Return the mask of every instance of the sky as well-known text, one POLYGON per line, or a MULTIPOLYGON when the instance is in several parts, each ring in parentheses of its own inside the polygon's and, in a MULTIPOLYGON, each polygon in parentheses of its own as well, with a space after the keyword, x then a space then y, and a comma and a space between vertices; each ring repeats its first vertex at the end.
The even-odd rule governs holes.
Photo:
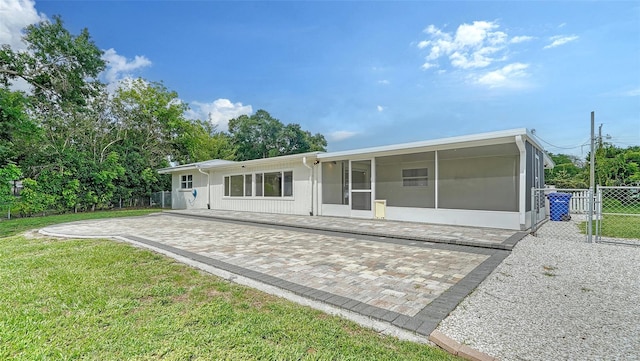
POLYGON ((23 49, 21 31, 25 26, 60 15, 67 29, 76 34, 86 27, 109 64, 100 79, 112 86, 131 76, 161 82, 191 107, 186 116, 211 121, 224 131, 229 119, 263 109, 284 123, 299 123, 305 130, 326 135, 329 152, 518 128, 535 129, 536 136, 549 152, 587 156, 590 137, 590 113, 595 110, 596 130, 602 125, 602 136, 618 146, 640 145, 640 2, 602 1, 498 1, 343 1, 66 1, 0 0, 0 43, 23 49))

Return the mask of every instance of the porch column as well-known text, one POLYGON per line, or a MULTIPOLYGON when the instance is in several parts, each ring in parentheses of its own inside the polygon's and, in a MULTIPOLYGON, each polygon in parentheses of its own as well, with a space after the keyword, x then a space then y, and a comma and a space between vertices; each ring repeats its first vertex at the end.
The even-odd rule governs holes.
POLYGON ((519 215, 519 222, 522 230, 526 229, 526 162, 526 147, 521 135, 517 135, 515 138, 515 142, 519 150, 519 215))

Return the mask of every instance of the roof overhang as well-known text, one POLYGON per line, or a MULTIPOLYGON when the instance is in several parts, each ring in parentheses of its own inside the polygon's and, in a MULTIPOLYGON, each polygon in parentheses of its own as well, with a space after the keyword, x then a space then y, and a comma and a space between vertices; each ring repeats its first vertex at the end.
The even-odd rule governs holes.
POLYGON ((488 145, 511 143, 515 142, 515 136, 522 136, 529 140, 541 149, 543 148, 532 137, 526 128, 521 128, 509 130, 445 138, 423 141, 383 146, 344 151, 325 153, 318 156, 321 161, 350 158, 351 159, 362 157, 399 155, 409 153, 451 149, 488 145))
POLYGON ((258 159, 243 161, 236 161, 216 160, 194 163, 173 167, 159 169, 157 173, 166 174, 189 171, 198 169, 205 170, 245 167, 252 167, 291 162, 298 160, 302 161, 303 158, 307 158, 312 162, 316 160, 318 155, 323 152, 309 152, 303 153, 276 157, 258 159))

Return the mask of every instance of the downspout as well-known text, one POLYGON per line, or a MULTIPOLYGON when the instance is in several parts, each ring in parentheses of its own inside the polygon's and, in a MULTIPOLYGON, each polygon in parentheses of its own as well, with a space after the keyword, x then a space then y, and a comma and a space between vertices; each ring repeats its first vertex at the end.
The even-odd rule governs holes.
POLYGON ((309 169, 310 170, 309 181, 309 186, 311 197, 310 210, 309 215, 312 216, 314 215, 313 202, 314 202, 313 191, 314 193, 313 184, 313 167, 309 166, 307 163, 307 158, 303 156, 303 165, 309 169))
POLYGON ((197 170, 201 173, 206 175, 207 177, 207 209, 210 209, 210 175, 207 171, 206 173, 202 171, 202 169, 198 167, 197 170))
POLYGON ((524 142, 521 135, 517 135, 515 138, 515 142, 518 148, 520 154, 519 159, 519 173, 519 222, 522 230, 526 229, 526 167, 527 159, 525 143, 524 142))

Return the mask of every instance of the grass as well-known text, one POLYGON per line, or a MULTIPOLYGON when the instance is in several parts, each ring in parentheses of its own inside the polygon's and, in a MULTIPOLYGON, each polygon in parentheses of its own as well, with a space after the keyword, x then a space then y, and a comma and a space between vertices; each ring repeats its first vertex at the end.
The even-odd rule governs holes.
POLYGON ((57 215, 41 217, 36 216, 32 217, 7 219, 0 220, 0 237, 5 237, 19 234, 28 230, 45 227, 53 224, 92 219, 109 218, 136 216, 146 215, 152 213, 160 212, 162 209, 137 209, 133 210, 102 211, 75 213, 57 215))
MULTIPOLYGON (((60 359, 141 360, 158 359, 177 360, 196 359, 237 360, 452 360, 456 358, 436 348, 381 335, 350 322, 249 288, 237 285, 178 263, 169 258, 124 244, 105 240, 60 240, 46 237, 32 238, 19 235, 0 239, 0 359, 60 359)), ((55 221, 42 218, 39 225, 51 224, 55 221)))
MULTIPOLYGON (((626 215, 612 215, 604 214, 601 223, 601 235, 604 237, 635 239, 640 239, 640 216, 626 215)), ((580 229, 582 233, 586 233, 587 222, 582 222, 580 225, 580 229)), ((595 223, 593 227, 595 233, 595 223)))

